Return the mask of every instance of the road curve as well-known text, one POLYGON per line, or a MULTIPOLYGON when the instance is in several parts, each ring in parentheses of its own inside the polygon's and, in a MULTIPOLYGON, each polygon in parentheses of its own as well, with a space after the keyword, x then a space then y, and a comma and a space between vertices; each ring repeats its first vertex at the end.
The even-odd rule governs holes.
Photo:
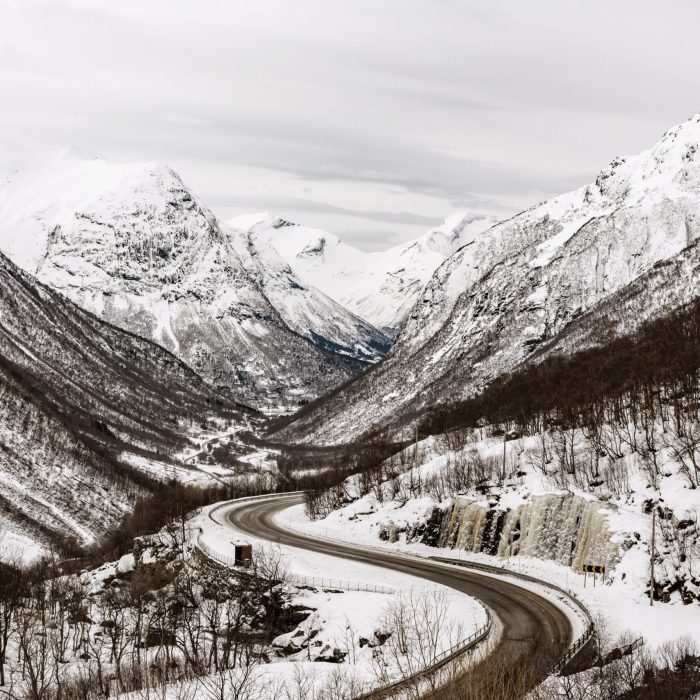
MULTIPOLYGON (((484 663, 494 665, 502 661, 515 668, 519 662, 528 663, 534 652, 545 668, 564 653, 571 642, 573 630, 565 613, 547 599, 506 580, 492 578, 474 571, 447 567, 428 560, 409 558, 391 553, 364 549, 355 546, 326 541, 287 530, 274 521, 274 516, 280 511, 303 501, 302 493, 239 504, 225 514, 226 521, 236 529, 262 539, 320 553, 361 562, 397 571, 444 585, 477 598, 499 618, 503 629, 500 644, 484 663)), ((467 697, 453 692, 452 697, 467 697)), ((479 692, 479 697, 490 697, 479 692)))

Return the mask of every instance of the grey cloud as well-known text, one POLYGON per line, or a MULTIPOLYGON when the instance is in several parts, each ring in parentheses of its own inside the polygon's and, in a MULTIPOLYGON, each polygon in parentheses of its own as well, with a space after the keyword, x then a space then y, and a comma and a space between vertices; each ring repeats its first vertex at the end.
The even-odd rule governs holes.
POLYGON ((162 159, 174 164, 198 161, 196 190, 250 197, 248 174, 236 174, 236 166, 263 169, 270 182, 255 182, 261 209, 283 201, 287 180, 365 189, 368 205, 359 207, 297 201, 298 210, 348 226, 349 234, 373 246, 413 234, 440 210, 454 205, 507 215, 547 197, 586 183, 615 155, 636 152, 651 144, 669 126, 697 111, 700 73, 695 70, 700 6, 690 0, 677 0, 672 11, 654 0, 591 0, 584 4, 513 0, 485 4, 476 0, 357 0, 349 4, 321 0, 272 0, 216 2, 141 0, 0 0, 0 134, 5 138, 53 148, 72 143, 120 159, 162 159))
POLYGON ((272 212, 281 214, 289 210, 311 212, 323 214, 332 214, 364 219, 368 219, 383 223, 420 225, 427 228, 438 225, 440 222, 431 217, 409 212, 372 211, 350 209, 331 205, 321 202, 301 198, 276 196, 225 196, 213 194, 205 197, 208 204, 214 207, 244 207, 253 211, 257 210, 268 209, 272 212))

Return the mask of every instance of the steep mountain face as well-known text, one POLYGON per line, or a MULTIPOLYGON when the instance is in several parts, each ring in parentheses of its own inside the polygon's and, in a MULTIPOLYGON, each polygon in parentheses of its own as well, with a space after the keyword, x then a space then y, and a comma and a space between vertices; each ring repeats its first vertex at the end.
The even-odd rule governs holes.
MULTIPOLYGON (((242 261, 229 232, 168 167, 157 164, 116 164, 69 150, 45 157, 29 159, 7 166, 0 177, 0 248, 22 267, 85 308, 116 325, 155 341, 174 353, 214 385, 247 402, 262 406, 271 403, 295 404, 323 393, 352 376, 354 368, 345 360, 314 345, 287 324, 242 261)), ((365 346, 366 336, 354 343, 349 338, 346 347, 365 346)))
POLYGON ((635 157, 616 159, 588 186, 545 202, 489 229, 462 247, 436 270, 411 312, 387 359, 365 376, 299 416, 282 434, 327 442, 344 441, 358 436, 370 427, 409 415, 433 404, 470 396, 499 374, 510 371, 531 356, 539 357, 570 347, 566 329, 575 329, 578 344, 596 342, 602 331, 626 332, 638 322, 698 294, 697 277, 672 278, 667 269, 694 270, 695 242, 700 236, 700 164, 696 155, 700 144, 700 115, 687 122, 668 131, 654 147, 635 157), (653 283, 654 294, 633 284, 644 275, 653 283), (609 316, 628 311, 631 317, 613 323, 609 316), (620 302, 616 308, 609 303, 616 298, 620 302))
POLYGON ((316 288, 301 281, 279 254, 265 233, 260 234, 255 231, 244 231, 233 228, 230 232, 231 240, 247 270, 263 291, 266 297, 291 329, 326 350, 364 362, 376 362, 386 354, 391 344, 391 338, 338 303, 316 288))
POLYGON ((474 236, 496 223, 493 219, 475 217, 462 212, 447 218, 443 224, 417 239, 381 252, 367 253, 344 243, 336 236, 327 232, 302 226, 264 214, 240 216, 230 221, 233 226, 249 231, 275 248, 301 280, 316 287, 360 317, 393 336, 408 314, 419 294, 437 266, 462 245, 472 240, 474 236))
POLYGON ((182 464, 180 454, 202 430, 244 428, 256 420, 254 412, 213 391, 200 377, 170 353, 152 343, 107 324, 36 281, 0 254, 0 486, 0 537, 14 531, 40 544, 66 537, 88 541, 116 523, 151 480, 181 479, 188 480, 201 476, 182 464))

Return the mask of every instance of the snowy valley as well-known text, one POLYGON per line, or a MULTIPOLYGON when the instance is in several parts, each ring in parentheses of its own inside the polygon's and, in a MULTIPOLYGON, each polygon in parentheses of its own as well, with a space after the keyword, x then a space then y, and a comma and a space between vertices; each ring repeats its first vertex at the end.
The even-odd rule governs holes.
MULTIPOLYGON (((615 159, 589 186, 547 201, 502 222, 458 212, 420 238, 381 253, 363 253, 329 233, 259 213, 222 223, 169 168, 156 164, 120 165, 70 150, 6 165, 0 185, 0 301, 0 534, 4 566, 50 561, 50 578, 24 568, 22 604, 10 595, 13 621, 28 621, 2 649, 27 664, 33 653, 54 659, 53 681, 78 694, 79 684, 136 697, 158 685, 168 698, 285 692, 288 698, 425 697, 447 684, 493 689, 506 682, 505 658, 531 666, 512 697, 558 698, 563 684, 587 682, 605 672, 622 689, 620 666, 606 662, 621 649, 650 677, 663 677, 662 654, 693 655, 699 619, 700 418, 698 414, 700 221, 700 117, 692 117, 639 156, 615 159), (34 632, 49 600, 52 631, 37 642, 34 632), (240 543, 253 546, 253 568, 239 568, 240 543), (535 665, 531 645, 544 649, 535 665), (682 634, 691 640, 667 651, 682 634)), ((20 694, 28 688, 25 668, 8 663, 9 680, 20 694)))

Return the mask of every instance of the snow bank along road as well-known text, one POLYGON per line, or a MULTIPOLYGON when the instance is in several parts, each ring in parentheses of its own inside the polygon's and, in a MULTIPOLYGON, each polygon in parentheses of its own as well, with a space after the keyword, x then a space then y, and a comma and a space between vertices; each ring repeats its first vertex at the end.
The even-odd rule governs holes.
POLYGON ((504 660, 513 665, 528 654, 536 653, 538 660, 549 659, 554 663, 567 649, 572 639, 573 631, 570 619, 564 611, 542 595, 492 575, 446 566, 436 562, 324 540, 285 529, 274 520, 277 513, 303 501, 303 493, 231 505, 229 512, 222 513, 226 522, 235 530, 277 543, 341 558, 353 560, 397 571, 444 585, 479 599, 498 617, 502 625, 502 636, 494 652, 484 663, 493 663, 504 660))

